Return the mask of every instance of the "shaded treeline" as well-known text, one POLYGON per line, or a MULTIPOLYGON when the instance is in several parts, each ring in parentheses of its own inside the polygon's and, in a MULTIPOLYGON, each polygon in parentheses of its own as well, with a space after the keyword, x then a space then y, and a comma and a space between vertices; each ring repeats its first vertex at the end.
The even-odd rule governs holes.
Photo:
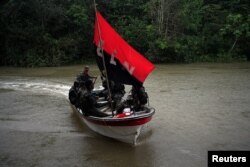
MULTIPOLYGON (((151 60, 155 62, 213 62, 220 61, 225 62, 250 60, 250 9, 249 0, 210 0, 210 1, 198 0, 96 0, 99 9, 102 14, 115 29, 135 48, 151 60)), ((90 60, 94 58, 93 43, 93 36, 94 14, 93 0, 69 0, 65 1, 57 0, 4 0, 0 2, 0 54, 1 58, 0 65, 29 66, 54 66, 70 64, 90 60)))

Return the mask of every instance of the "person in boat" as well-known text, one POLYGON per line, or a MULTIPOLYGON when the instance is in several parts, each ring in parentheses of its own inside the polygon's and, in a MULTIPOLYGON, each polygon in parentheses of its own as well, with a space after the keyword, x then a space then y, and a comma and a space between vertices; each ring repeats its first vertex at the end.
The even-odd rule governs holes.
POLYGON ((82 97, 81 96, 86 92, 85 81, 84 83, 83 81, 79 83, 79 88, 77 94, 77 98, 80 110, 81 108, 82 110, 82 106, 81 99, 82 97))
POLYGON ((93 80, 97 78, 97 77, 90 76, 89 73, 89 66, 85 66, 82 72, 83 73, 81 73, 77 76, 76 81, 78 81, 80 83, 84 83, 89 80, 93 80))
POLYGON ((79 99, 78 101, 78 96, 79 84, 76 80, 71 88, 70 87, 69 94, 69 99, 71 103, 72 104, 76 106, 76 107, 80 106, 78 104, 79 99))
POLYGON ((114 102, 114 109, 118 109, 116 108, 122 103, 122 99, 125 93, 125 86, 123 84, 119 83, 114 83, 112 89, 111 87, 112 94, 112 98, 114 102))
POLYGON ((134 85, 132 86, 131 95, 128 96, 126 100, 120 103, 116 108, 118 114, 122 113, 125 107, 126 108, 130 108, 134 111, 136 112, 138 111, 142 111, 144 110, 144 106, 147 104, 148 100, 148 95, 143 86, 138 84, 139 85, 134 85))
POLYGON ((133 103, 135 111, 138 111, 143 110, 144 105, 147 104, 148 100, 148 95, 143 85, 139 85, 139 84, 137 85, 133 85, 132 88, 132 93, 133 103))
POLYGON ((85 115, 88 116, 105 117, 109 115, 99 110, 98 111, 98 107, 102 107, 97 103, 97 98, 92 92, 94 85, 92 80, 87 80, 84 84, 84 85, 86 89, 81 88, 80 91, 80 102, 81 107, 80 107, 85 115))
MULTIPOLYGON (((119 106, 122 101, 122 99, 125 93, 126 93, 125 90, 125 86, 123 84, 110 80, 109 83, 110 90, 111 92, 111 97, 112 95, 111 99, 113 100, 113 109, 116 109, 118 105, 119 106)), ((109 96, 107 85, 107 80, 105 79, 104 78, 102 84, 104 88, 104 90, 100 93, 100 97, 101 96, 105 97, 106 100, 107 98, 108 100, 109 96)))

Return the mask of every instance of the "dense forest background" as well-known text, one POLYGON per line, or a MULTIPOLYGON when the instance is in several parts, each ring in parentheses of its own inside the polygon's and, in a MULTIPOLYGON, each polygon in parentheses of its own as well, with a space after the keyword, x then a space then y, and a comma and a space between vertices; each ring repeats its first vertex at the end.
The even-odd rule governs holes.
MULTIPOLYGON (((250 61, 250 0, 153 0, 96 0, 98 9, 101 13, 116 30, 136 49, 153 62, 166 63, 216 62, 250 61)), ((55 66, 81 63, 94 59, 93 41, 94 9, 93 0, 0 0, 0 65, 23 66, 27 67, 44 66, 55 66)))

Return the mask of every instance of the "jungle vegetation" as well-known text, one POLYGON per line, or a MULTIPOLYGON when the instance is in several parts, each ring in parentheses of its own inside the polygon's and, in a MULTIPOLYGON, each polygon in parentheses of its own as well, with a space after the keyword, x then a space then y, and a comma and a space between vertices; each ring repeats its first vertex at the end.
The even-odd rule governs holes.
MULTIPOLYGON (((123 38, 136 49, 152 61, 158 63, 180 63, 250 61, 250 0, 148 0, 96 0, 98 9, 101 13, 123 38)), ((94 59, 93 34, 94 19, 95 15, 94 10, 93 0, 1 0, 0 5, 0 65, 9 66, 38 67, 36 66, 56 66, 80 63, 94 59)))

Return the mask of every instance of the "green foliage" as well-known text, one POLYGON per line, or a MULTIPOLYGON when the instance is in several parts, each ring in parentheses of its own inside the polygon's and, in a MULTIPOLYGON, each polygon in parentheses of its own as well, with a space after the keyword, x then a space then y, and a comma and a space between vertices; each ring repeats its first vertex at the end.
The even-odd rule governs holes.
POLYGON ((83 26, 85 22, 86 23, 88 21, 88 17, 86 13, 86 8, 85 10, 84 6, 79 5, 75 4, 72 4, 69 9, 66 13, 69 17, 75 24, 79 26, 83 26))
MULTIPOLYGON (((183 62, 187 63, 196 62, 225 62, 250 60, 250 9, 248 0, 235 0, 229 1, 225 0, 217 1, 213 0, 209 1, 197 0, 126 0, 122 1, 118 0, 96 0, 98 9, 107 20, 132 46, 151 60, 155 62, 165 62, 176 63, 183 62)), ((93 59, 93 38, 94 12, 93 1, 88 0, 84 1, 76 0, 67 1, 49 0, 12 0, 10 1, 1 1, 0 10, 0 65, 27 66, 27 67, 44 66, 56 66, 75 63, 79 63, 93 59)))
POLYGON ((221 34, 224 35, 228 35, 226 34, 232 35, 236 38, 245 37, 250 37, 250 16, 249 14, 245 20, 241 14, 230 14, 227 16, 226 23, 222 29, 221 30, 221 34))
POLYGON ((182 4, 182 8, 179 15, 181 19, 183 28, 186 33, 191 34, 197 35, 200 31, 201 26, 202 14, 203 11, 202 10, 203 0, 183 0, 182 4))
POLYGON ((250 15, 244 16, 243 15, 238 13, 239 14, 229 14, 226 19, 226 23, 224 25, 220 30, 220 33, 223 38, 228 41, 231 41, 231 46, 228 46, 228 54, 233 55, 233 58, 238 59, 244 59, 244 56, 247 57, 247 55, 244 55, 244 50, 250 49, 246 48, 242 48, 242 46, 238 45, 247 40, 249 45, 250 33, 250 15))
POLYGON ((87 19, 83 6, 71 5, 67 11, 68 4, 62 4, 56 1, 34 0, 27 0, 25 1, 8 1, 5 5, 0 8, 1 15, 0 19, 3 24, 1 28, 1 44, 5 47, 1 51, 1 65, 27 66, 31 67, 36 66, 57 66, 72 63, 75 57, 80 50, 79 43, 83 41, 78 36, 82 34, 82 26, 87 19))

